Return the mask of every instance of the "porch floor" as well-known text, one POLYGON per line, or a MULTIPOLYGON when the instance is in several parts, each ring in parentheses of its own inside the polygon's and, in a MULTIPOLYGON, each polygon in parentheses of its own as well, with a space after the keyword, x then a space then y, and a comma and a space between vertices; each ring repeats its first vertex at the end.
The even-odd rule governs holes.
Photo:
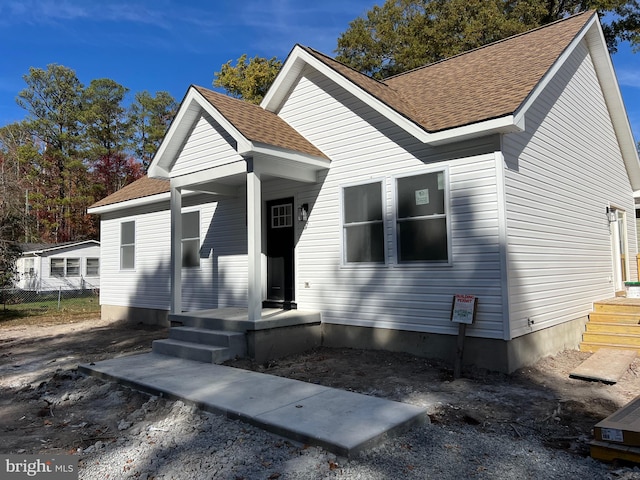
POLYGON ((152 394, 185 401, 205 410, 243 421, 298 442, 316 445, 342 456, 353 457, 366 448, 372 447, 390 435, 416 424, 429 422, 426 409, 402 403, 285 378, 229 367, 149 353, 119 358, 79 366, 80 372, 116 382, 152 394))
POLYGON ((284 310, 276 308, 262 308, 261 319, 255 322, 248 320, 248 310, 244 308, 227 307, 223 308, 192 311, 179 314, 170 314, 169 319, 172 323, 190 323, 209 320, 209 323, 220 328, 236 331, 261 330, 298 325, 320 323, 321 319, 320 312, 304 310, 284 310))

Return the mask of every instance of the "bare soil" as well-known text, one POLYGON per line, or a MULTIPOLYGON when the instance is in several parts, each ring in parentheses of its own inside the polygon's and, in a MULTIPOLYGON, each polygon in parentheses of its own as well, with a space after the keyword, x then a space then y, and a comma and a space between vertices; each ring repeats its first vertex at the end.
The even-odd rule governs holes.
MULTIPOLYGON (((640 359, 636 359, 618 383, 611 385, 568 378, 569 373, 590 355, 576 351, 565 351, 509 375, 475 369, 463 370, 463 378, 453 380, 451 367, 441 362, 393 352, 320 348, 306 353, 262 364, 243 359, 226 362, 231 366, 297 379, 427 407, 432 422, 445 425, 466 424, 476 425, 479 433, 507 431, 517 437, 534 435, 542 439, 549 448, 566 450, 582 456, 588 455, 593 426, 640 394, 640 359)), ((99 441, 109 442, 117 438, 119 421, 148 402, 148 395, 79 374, 76 365, 126 355, 148 352, 153 339, 167 337, 166 328, 103 321, 95 318, 55 325, 0 325, 0 453, 76 452, 99 441)))

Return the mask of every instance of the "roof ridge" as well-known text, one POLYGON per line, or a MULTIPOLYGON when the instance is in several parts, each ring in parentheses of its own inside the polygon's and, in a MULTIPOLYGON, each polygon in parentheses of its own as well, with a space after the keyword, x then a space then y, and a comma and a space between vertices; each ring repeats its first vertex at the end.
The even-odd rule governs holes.
POLYGON ((428 64, 423 65, 389 77, 387 77, 381 82, 385 85, 387 81, 436 65, 488 48, 523 36, 531 34, 540 30, 548 28, 558 24, 578 17, 587 14, 593 15, 597 12, 591 9, 576 13, 564 18, 556 20, 550 23, 516 34, 510 36, 457 54, 428 64))

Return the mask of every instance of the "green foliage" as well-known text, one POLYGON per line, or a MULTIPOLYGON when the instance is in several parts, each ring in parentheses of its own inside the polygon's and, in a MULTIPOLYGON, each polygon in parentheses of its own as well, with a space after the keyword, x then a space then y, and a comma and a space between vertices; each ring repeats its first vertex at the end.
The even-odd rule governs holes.
POLYGON ((0 184, 3 208, 19 219, 20 230, 13 229, 9 238, 13 241, 58 242, 98 237, 98 218, 86 213, 87 207, 95 201, 143 175, 141 162, 148 164, 158 146, 177 107, 174 99, 167 92, 159 92, 155 98, 145 92, 136 96, 131 108, 124 106, 129 89, 108 78, 92 80, 87 87, 81 84, 73 69, 51 63, 46 69, 31 68, 24 78, 27 87, 18 94, 17 103, 27 111, 27 117, 23 122, 0 128, 0 184), (131 156, 132 152, 139 155, 138 162, 131 156))
POLYGON ((375 6, 363 16, 352 21, 348 29, 338 38, 337 59, 360 71, 378 78, 383 78, 434 62, 537 27, 586 9, 597 9, 600 15, 608 14, 603 27, 610 51, 614 52, 619 41, 627 40, 637 47, 640 43, 640 5, 638 0, 627 1, 613 0, 451 0, 388 0, 381 6, 375 6))
POLYGON ((214 77, 213 86, 226 89, 227 93, 236 98, 242 98, 247 101, 255 104, 259 104, 266 94, 282 66, 282 62, 275 57, 269 59, 258 57, 253 57, 247 63, 247 55, 243 54, 237 61, 234 67, 231 60, 224 64, 219 72, 215 72, 214 77))
POLYGON ((130 145, 138 158, 142 163, 145 172, 147 170, 171 122, 177 111, 178 105, 174 99, 168 92, 160 91, 153 96, 147 91, 143 91, 136 94, 129 111, 131 130, 130 145))

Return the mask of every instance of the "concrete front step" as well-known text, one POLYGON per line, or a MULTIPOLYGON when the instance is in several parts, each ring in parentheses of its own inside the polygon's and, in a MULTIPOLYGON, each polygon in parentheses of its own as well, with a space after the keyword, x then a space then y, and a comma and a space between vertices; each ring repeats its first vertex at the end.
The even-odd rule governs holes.
POLYGON ((156 340, 152 342, 152 349, 153 353, 161 354, 179 358, 207 363, 213 363, 218 364, 230 359, 243 355, 235 352, 230 348, 226 347, 209 345, 193 342, 188 342, 169 338, 169 339, 156 340))
POLYGON ((246 354, 246 338, 244 333, 205 329, 193 327, 172 327, 169 331, 169 338, 175 340, 186 342, 198 343, 207 345, 216 346, 227 347, 237 351, 240 356, 246 354))

